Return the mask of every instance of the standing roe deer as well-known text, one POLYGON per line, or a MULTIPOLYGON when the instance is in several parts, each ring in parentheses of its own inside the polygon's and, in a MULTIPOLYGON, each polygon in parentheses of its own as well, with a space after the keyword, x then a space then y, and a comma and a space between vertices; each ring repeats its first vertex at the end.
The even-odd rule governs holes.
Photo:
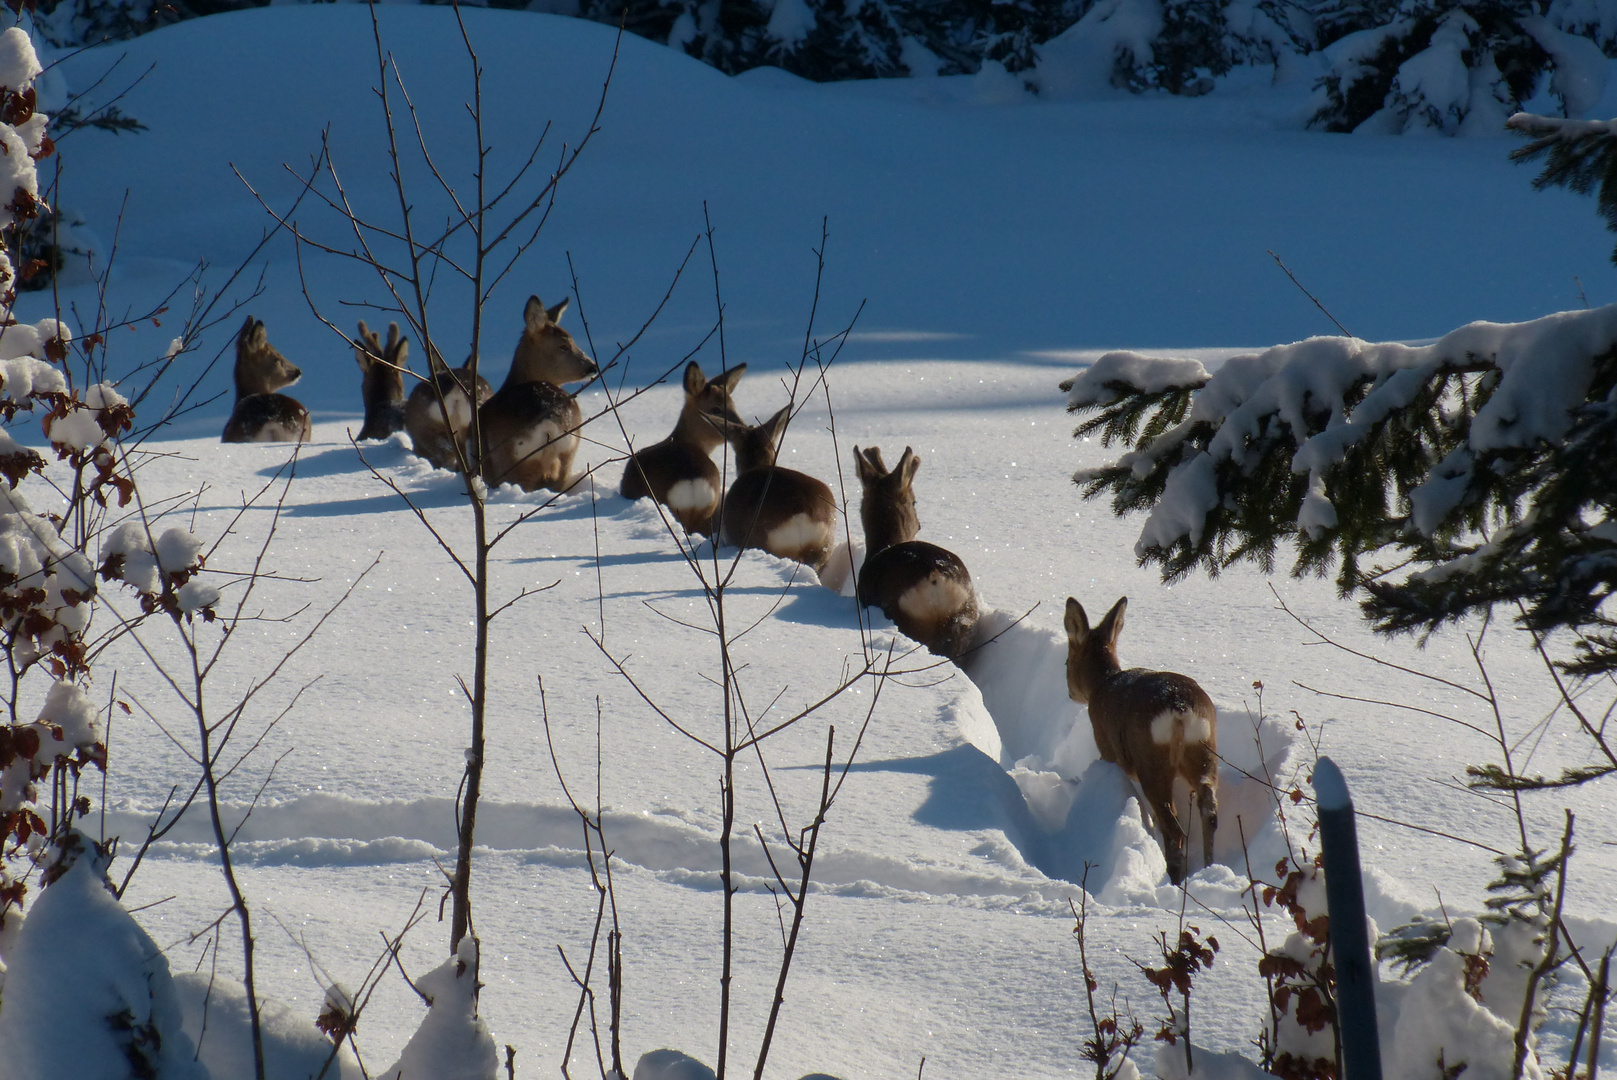
POLYGON ((635 452, 627 463, 621 485, 622 496, 631 500, 652 497, 667 507, 687 532, 710 533, 712 517, 721 503, 722 477, 710 454, 726 439, 721 425, 743 425, 730 396, 746 369, 744 363, 708 381, 695 360, 687 365, 684 375, 685 402, 671 436, 635 452))
POLYGON ((236 398, 232 414, 223 431, 222 441, 229 443, 268 441, 273 442, 306 442, 312 434, 309 413, 299 401, 275 391, 293 384, 301 377, 301 370, 293 365, 268 342, 264 323, 248 315, 238 335, 234 375, 236 398))
POLYGON ((403 376, 408 354, 408 341, 400 336, 398 323, 390 323, 385 347, 362 319, 358 325, 358 334, 354 344, 354 355, 362 374, 362 396, 365 412, 364 423, 356 438, 360 440, 384 439, 405 427, 405 397, 403 389, 403 376))
POLYGON ((510 370, 501 388, 479 409, 482 446, 479 455, 481 472, 488 484, 515 483, 528 492, 541 488, 564 492, 577 480, 571 476, 571 463, 581 443, 582 412, 573 396, 560 388, 563 383, 594 377, 600 372, 595 362, 578 347, 571 335, 557 324, 569 303, 568 299, 547 310, 537 296, 529 296, 524 313, 524 329, 515 350, 510 370))
POLYGON ((475 380, 475 396, 470 364, 451 370, 429 342, 428 350, 431 375, 412 389, 405 408, 405 428, 410 435, 414 452, 437 468, 459 472, 462 467, 462 453, 468 462, 475 462, 475 455, 467 444, 475 412, 494 394, 491 385, 479 374, 475 380))
POLYGON ((775 464, 780 440, 792 410, 789 404, 757 427, 741 423, 727 425, 726 434, 736 454, 738 472, 723 500, 720 521, 724 543, 743 548, 760 548, 776 556, 801 562, 819 571, 825 567, 835 542, 837 503, 829 487, 814 477, 775 464))
POLYGON ((866 542, 866 556, 858 576, 858 599, 863 606, 879 606, 900 630, 938 655, 955 658, 968 648, 979 613, 970 573, 960 558, 942 547, 913 539, 919 528, 912 485, 920 460, 908 446, 893 471, 886 470, 878 447, 861 450, 856 446, 853 454, 863 490, 860 513, 866 542))
POLYGON ((1069 697, 1087 707, 1100 757, 1117 765, 1140 786, 1162 839, 1170 881, 1179 885, 1187 873, 1186 833, 1174 807, 1173 782, 1177 776, 1186 779, 1201 821, 1204 865, 1212 864, 1217 815, 1216 710, 1210 698, 1193 679, 1178 673, 1121 668, 1115 644, 1123 626, 1127 597, 1121 598, 1093 631, 1078 600, 1068 597, 1064 621, 1069 643, 1067 674, 1069 697))

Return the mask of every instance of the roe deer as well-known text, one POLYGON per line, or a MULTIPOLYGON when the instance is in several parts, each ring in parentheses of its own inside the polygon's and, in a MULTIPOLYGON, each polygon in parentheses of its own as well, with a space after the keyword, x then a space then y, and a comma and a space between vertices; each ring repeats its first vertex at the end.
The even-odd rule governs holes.
POLYGON ((1217 818, 1216 710, 1210 698, 1193 679, 1178 673, 1121 668, 1116 649, 1127 601, 1124 596, 1093 630, 1079 601, 1069 597, 1064 620, 1069 643, 1067 677, 1070 698, 1087 706, 1100 758, 1118 765, 1139 785, 1161 835, 1170 881, 1181 884, 1187 873, 1186 832, 1174 808, 1173 783, 1176 776, 1186 779, 1201 821, 1204 865, 1211 865, 1217 818))
POLYGON ((711 530, 711 520, 720 503, 723 488, 720 472, 711 459, 711 452, 726 440, 722 425, 745 425, 733 406, 731 395, 747 367, 743 363, 709 381, 694 360, 687 365, 684 375, 685 402, 671 436, 635 452, 627 463, 621 485, 622 496, 631 500, 652 497, 664 505, 688 532, 708 534, 711 530))
POLYGON ((835 542, 837 503, 829 487, 814 477, 775 464, 780 440, 792 410, 789 404, 764 423, 754 426, 743 423, 727 425, 726 435, 736 453, 738 472, 723 500, 720 520, 724 543, 743 548, 755 548, 808 565, 818 572, 826 565, 835 542))
POLYGON ((365 412, 364 423, 356 438, 360 440, 384 439, 405 427, 405 397, 403 389, 403 375, 408 354, 408 341, 400 336, 397 323, 390 324, 385 347, 377 335, 361 319, 354 345, 354 355, 362 374, 362 396, 365 412))
POLYGON ((248 315, 237 336, 237 358, 234 371, 236 398, 232 414, 223 431, 222 442, 306 442, 312 434, 309 413, 299 401, 275 391, 293 384, 301 377, 301 370, 293 365, 268 342, 264 323, 248 315))
POLYGON ((410 435, 414 452, 437 468, 459 472, 462 467, 462 453, 468 462, 475 462, 475 456, 467 444, 475 412, 494 394, 491 385, 479 374, 475 381, 475 396, 470 364, 450 370, 437 351, 428 344, 431 376, 413 388, 405 406, 405 428, 410 435))
POLYGON ((938 655, 955 658, 968 648, 979 613, 970 574, 960 557, 942 547, 913 539, 919 528, 911 483, 921 461, 908 446, 893 471, 887 471, 878 447, 861 450, 856 446, 853 454, 863 490, 860 512, 866 543, 866 556, 858 576, 857 594, 862 606, 879 606, 900 630, 938 655))
POLYGON ((564 492, 577 480, 571 476, 571 463, 581 443, 582 412, 573 396, 562 389, 560 384, 593 377, 599 373, 596 363, 578 347, 571 335, 557 324, 568 305, 568 299, 547 310, 537 296, 529 296, 524 313, 524 326, 505 382, 479 410, 482 447, 479 456, 482 475, 489 484, 515 483, 528 492, 541 488, 564 492))

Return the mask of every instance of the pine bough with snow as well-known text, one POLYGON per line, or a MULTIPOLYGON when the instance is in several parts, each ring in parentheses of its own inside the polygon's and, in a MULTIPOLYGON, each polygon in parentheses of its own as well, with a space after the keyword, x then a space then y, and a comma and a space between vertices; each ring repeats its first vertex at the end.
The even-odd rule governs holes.
POLYGON ((1617 459, 1617 305, 1508 325, 1474 322, 1425 347, 1327 336, 1232 358, 1211 374, 1198 362, 1111 352, 1065 384, 1071 412, 1090 414, 1076 433, 1132 445, 1115 463, 1074 476, 1088 498, 1110 493, 1115 512, 1148 511, 1135 554, 1173 578, 1201 568, 1213 573, 1242 560, 1270 568, 1282 544, 1296 547, 1295 574, 1327 572, 1333 564, 1343 594, 1362 589, 1365 615, 1382 632, 1427 631, 1503 604, 1535 636, 1567 628, 1578 635, 1567 670, 1584 675, 1617 670, 1617 620, 1605 606, 1617 577, 1617 486, 1608 464, 1617 459))

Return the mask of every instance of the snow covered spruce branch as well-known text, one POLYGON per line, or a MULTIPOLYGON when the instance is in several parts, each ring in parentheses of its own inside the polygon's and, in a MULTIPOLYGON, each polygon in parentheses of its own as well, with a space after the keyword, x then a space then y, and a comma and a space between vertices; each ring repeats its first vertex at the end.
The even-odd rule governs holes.
POLYGON ((1211 574, 1242 560, 1270 569, 1282 544, 1296 547, 1294 574, 1326 573, 1334 563, 1343 593, 1363 589, 1365 614, 1379 632, 1428 631, 1501 604, 1522 606, 1516 621, 1536 636, 1564 628, 1577 634, 1577 658, 1564 668, 1582 675, 1617 669, 1617 622, 1603 610, 1617 553, 1617 481, 1598 463, 1617 459, 1617 416, 1610 399, 1617 382, 1617 306, 1510 324, 1472 323, 1425 347, 1321 337, 1231 359, 1210 374, 1198 362, 1111 352, 1065 384, 1069 411, 1089 416, 1075 434, 1131 443, 1132 449, 1108 465, 1076 473, 1086 499, 1110 493, 1114 512, 1149 511, 1135 553, 1173 578, 1200 567, 1211 574))

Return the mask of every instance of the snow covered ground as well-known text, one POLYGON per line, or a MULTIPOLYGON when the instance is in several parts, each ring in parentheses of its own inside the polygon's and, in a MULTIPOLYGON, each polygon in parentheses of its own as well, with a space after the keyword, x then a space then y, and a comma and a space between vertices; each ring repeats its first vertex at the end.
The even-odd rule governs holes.
MULTIPOLYGON (((1485 853, 1437 833, 1511 847, 1512 820, 1451 781, 1490 752, 1483 739, 1433 718, 1316 696, 1299 685, 1459 711, 1469 705, 1315 645, 1271 594, 1343 642, 1462 680, 1472 677, 1466 641, 1376 642, 1327 584, 1239 571, 1165 588, 1132 558, 1138 524, 1079 501, 1069 475, 1106 458, 1098 444, 1075 444, 1057 383, 1107 348, 1170 349, 1205 360, 1333 329, 1272 262, 1272 248, 1351 331, 1366 338, 1431 338, 1472 319, 1517 320, 1614 296, 1608 241, 1588 200, 1531 190, 1505 139, 1429 140, 1319 135, 1295 130, 1307 88, 1238 81, 1205 98, 1036 102, 970 78, 815 86, 764 70, 733 80, 663 48, 626 38, 598 137, 567 180, 546 234, 488 306, 487 373, 498 379, 524 297, 566 295, 571 251, 598 357, 636 331, 701 226, 704 200, 716 225, 730 361, 750 364, 736 398, 745 417, 767 417, 786 401, 778 376, 802 346, 822 215, 832 230, 816 332, 827 337, 867 304, 822 396, 792 425, 788 464, 853 489, 852 446, 916 449, 922 535, 964 557, 994 627, 1032 613, 969 661, 887 685, 828 829, 770 1075, 914 1076, 1079 1074, 1082 998, 1068 904, 1089 862, 1096 970, 1149 1015, 1153 994, 1133 968, 1182 907, 1115 771, 1098 765, 1085 714, 1065 696, 1061 603, 1074 594, 1094 613, 1130 596, 1123 661, 1193 674, 1219 704, 1225 768, 1217 864, 1193 878, 1186 915, 1226 945, 1198 991, 1197 1044, 1248 1050, 1263 1011, 1255 953, 1218 920, 1239 917, 1241 817, 1257 865, 1272 865, 1280 843, 1265 796, 1239 774, 1298 749, 1292 709, 1318 728, 1363 810, 1436 831, 1362 821, 1372 916, 1385 929, 1420 911, 1475 911, 1492 869, 1485 853)), ((495 563, 496 600, 557 581, 501 617, 494 645, 489 759, 474 876, 486 1019, 527 1076, 557 1063, 575 998, 555 947, 581 952, 595 911, 579 835, 546 750, 536 679, 542 677, 561 765, 575 792, 601 790, 625 930, 626 1056, 669 1045, 714 1060, 719 942, 716 763, 651 712, 584 634, 601 635, 654 697, 696 727, 717 725, 712 639, 671 622, 705 615, 694 581, 650 507, 621 500, 610 463, 589 492, 564 497, 516 529, 495 563)), ((213 679, 223 700, 281 653, 380 554, 381 562, 254 715, 261 724, 309 685, 231 792, 242 806, 285 753, 237 848, 260 927, 260 987, 312 1019, 332 977, 354 985, 450 860, 467 713, 454 677, 470 671, 469 591, 432 539, 347 442, 360 405, 349 352, 308 310, 290 243, 275 243, 249 308, 306 375, 294 392, 317 417, 279 523, 263 604, 291 621, 252 624, 213 679)), ((205 259, 217 285, 268 223, 231 166, 280 208, 296 193, 280 163, 305 163, 325 127, 346 183, 363 206, 386 209, 368 16, 357 6, 273 8, 195 21, 63 63, 69 84, 86 86, 123 52, 119 73, 152 70, 122 104, 152 129, 135 137, 82 130, 63 142, 63 201, 119 246, 113 297, 136 307, 205 259)), ((491 88, 491 140, 509 163, 553 117, 558 145, 584 132, 613 48, 603 27, 534 14, 465 13, 491 88)), ((741 560, 731 618, 758 625, 737 649, 749 700, 787 710, 826 691, 861 645, 854 601, 754 552, 741 560)), ((212 538, 291 453, 285 446, 218 446, 219 403, 184 420, 141 477, 147 501, 185 492, 186 522, 212 538)), ((189 936, 226 907, 207 831, 199 818, 155 846, 125 900, 181 971, 213 962, 189 936)), ((446 9, 384 8, 382 28, 433 134, 456 140, 467 65, 446 9)), ((133 837, 189 768, 140 710, 112 729, 106 830, 133 837)), ((746 1062, 763 1024, 779 935, 765 860, 744 844, 735 1047, 746 1062)), ((1617 820, 1599 786, 1564 798, 1581 815, 1570 908, 1592 942, 1617 936, 1617 820)), ((782 738, 768 761, 799 816, 816 789, 827 721, 846 747, 872 692, 865 686, 782 738)), ((635 354, 630 386, 674 364, 712 324, 712 278, 694 270, 635 354)), ((425 466, 400 436, 364 451, 459 544, 470 536, 454 477, 425 466)), ((408 986, 388 978, 359 1027, 368 1065, 392 1062, 423 1014, 408 986)), ((378 291, 353 265, 305 250, 302 270, 323 313, 345 327, 378 291)), ((1535 659, 1502 637, 1488 659, 1524 735, 1553 703, 1535 659)), ((159 717, 175 705, 145 660, 126 648, 100 668, 159 717)), ((661 438, 678 410, 677 389, 659 386, 624 409, 637 441, 661 438)), ((261 543, 269 512, 246 514, 209 565, 241 568, 261 543)), ((414 976, 442 961, 448 930, 429 920, 407 940, 402 961, 414 976)), ((1532 770, 1550 773, 1583 752, 1558 723, 1533 745, 1532 770)), ((774 820, 757 768, 741 776, 742 822, 774 820)), ((194 369, 224 351, 206 385, 226 392, 230 323, 206 337, 194 369)), ((173 321, 130 334, 124 356, 166 345, 173 321)), ((497 492, 494 517, 508 522, 538 498, 497 492)), ((1542 799, 1532 817, 1547 844, 1564 800, 1542 799)), ((582 459, 610 461, 617 435, 602 430, 582 459)), ((441 340, 460 341, 451 302, 441 340)))

